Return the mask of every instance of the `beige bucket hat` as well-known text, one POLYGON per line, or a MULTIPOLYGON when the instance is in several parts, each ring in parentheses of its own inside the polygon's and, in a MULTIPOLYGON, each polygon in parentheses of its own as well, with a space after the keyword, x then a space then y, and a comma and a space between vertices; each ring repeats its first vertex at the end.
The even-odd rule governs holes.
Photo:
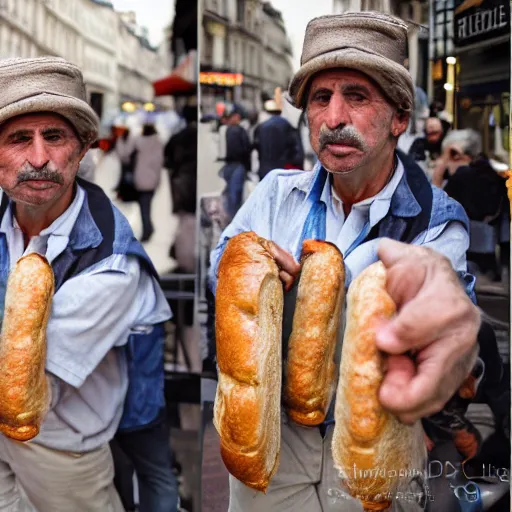
POLYGON ((407 55, 407 26, 405 22, 394 16, 378 12, 367 11, 323 16, 311 20, 306 29, 301 60, 301 66, 291 81, 288 92, 290 100, 297 108, 305 108, 308 88, 312 76, 321 71, 336 68, 346 68, 360 71, 374 80, 381 88, 390 101, 402 110, 410 112, 414 104, 414 85, 410 74, 405 66, 407 55))
POLYGON ((9 119, 20 115, 41 112, 53 112, 61 115, 69 121, 75 128, 82 142, 87 145, 97 139, 100 119, 86 101, 86 92, 81 71, 78 67, 61 58, 51 57, 28 58, 30 59, 13 58, 0 60, 0 125, 9 119))

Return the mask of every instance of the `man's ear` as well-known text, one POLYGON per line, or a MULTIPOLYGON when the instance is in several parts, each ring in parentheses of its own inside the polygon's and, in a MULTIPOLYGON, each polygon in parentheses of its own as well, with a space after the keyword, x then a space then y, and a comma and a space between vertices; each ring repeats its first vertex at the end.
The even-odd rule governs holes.
POLYGON ((92 145, 92 142, 91 142, 87 144, 80 144, 79 153, 79 162, 81 162, 81 161, 85 155, 92 145))
POLYGON ((409 124, 410 118, 410 113, 399 109, 395 113, 392 122, 391 131, 394 136, 398 137, 407 130, 409 124))

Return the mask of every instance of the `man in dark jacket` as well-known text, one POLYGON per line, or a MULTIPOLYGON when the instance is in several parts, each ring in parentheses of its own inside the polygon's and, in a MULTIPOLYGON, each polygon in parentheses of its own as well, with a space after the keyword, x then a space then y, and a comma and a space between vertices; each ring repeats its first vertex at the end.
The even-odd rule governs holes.
POLYGON ((228 127, 226 133, 226 154, 224 159, 226 163, 223 167, 220 172, 221 177, 226 181, 226 188, 224 192, 227 212, 232 219, 242 204, 243 198, 243 190, 247 171, 250 169, 251 157, 251 146, 249 137, 246 131, 240 124, 243 113, 242 109, 237 105, 232 105, 227 107, 224 116, 228 127))
POLYGON ((185 128, 170 138, 164 150, 164 165, 169 171, 172 200, 172 213, 186 212, 195 215, 196 209, 197 158, 197 107, 191 106, 186 106, 183 110, 183 117, 188 125, 185 128))
POLYGON ((298 168, 303 168, 303 153, 298 132, 292 126, 285 118, 281 116, 281 111, 274 100, 267 100, 264 105, 265 111, 271 115, 269 119, 259 125, 255 131, 253 148, 258 151, 259 161, 259 169, 258 173, 261 181, 272 169, 298 168))
POLYGON ((440 119, 436 117, 429 117, 425 123, 425 137, 417 138, 412 144, 409 150, 409 155, 416 161, 423 161, 428 160, 435 161, 441 154, 441 147, 443 140, 446 135, 446 131, 440 119))

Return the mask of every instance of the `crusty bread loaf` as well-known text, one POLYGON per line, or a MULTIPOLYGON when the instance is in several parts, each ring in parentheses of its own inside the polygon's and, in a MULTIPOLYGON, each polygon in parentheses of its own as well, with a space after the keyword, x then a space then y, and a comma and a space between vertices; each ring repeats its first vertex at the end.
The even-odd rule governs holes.
POLYGON ((278 266, 266 248, 269 242, 248 231, 233 237, 227 244, 219 265, 216 298, 216 340, 219 377, 214 408, 214 424, 220 436, 222 457, 228 471, 247 486, 265 492, 271 478, 278 468, 280 445, 280 412, 282 365, 281 361, 282 343, 283 286, 280 280, 278 266))
POLYGON ((343 258, 336 246, 330 243, 316 240, 306 240, 303 244, 301 259, 302 268, 299 283, 292 330, 288 344, 284 400, 287 413, 292 420, 300 424, 312 426, 323 423, 336 386, 336 368, 334 357, 345 289, 345 276, 343 258))
POLYGON ((378 399, 378 393, 383 377, 383 356, 377 349, 375 343, 376 324, 381 320, 391 318, 396 310, 396 305, 386 290, 386 269, 380 261, 366 268, 354 281, 348 289, 346 323, 335 409, 335 426, 332 442, 332 453, 336 469, 340 472, 341 483, 352 496, 362 500, 365 510, 387 510, 398 489, 404 488, 414 475, 423 470, 425 448, 421 423, 411 426, 404 425, 393 415, 382 408, 378 399))
POLYGON ((49 394, 45 373, 46 351, 46 329, 50 314, 54 288, 54 278, 53 271, 45 257, 33 253, 19 259, 9 276, 6 290, 4 314, 0 340, 0 431, 10 438, 20 441, 30 440, 38 434, 42 420, 48 408, 49 394))

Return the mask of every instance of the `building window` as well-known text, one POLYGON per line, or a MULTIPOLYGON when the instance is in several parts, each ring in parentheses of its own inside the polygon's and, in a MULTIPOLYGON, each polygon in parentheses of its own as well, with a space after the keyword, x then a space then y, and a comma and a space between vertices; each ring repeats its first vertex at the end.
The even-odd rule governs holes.
POLYGON ((432 34, 432 43, 433 55, 430 57, 434 60, 445 57, 450 54, 453 48, 453 0, 448 2, 444 0, 435 0, 432 5, 432 15, 434 23, 432 34))
POLYGON ((214 43, 212 34, 206 31, 204 34, 204 43, 203 47, 201 51, 201 56, 204 63, 208 64, 212 64, 213 54, 213 45, 214 43))
POLYGON ((243 25, 244 24, 245 16, 245 0, 237 0, 237 22, 243 25))

